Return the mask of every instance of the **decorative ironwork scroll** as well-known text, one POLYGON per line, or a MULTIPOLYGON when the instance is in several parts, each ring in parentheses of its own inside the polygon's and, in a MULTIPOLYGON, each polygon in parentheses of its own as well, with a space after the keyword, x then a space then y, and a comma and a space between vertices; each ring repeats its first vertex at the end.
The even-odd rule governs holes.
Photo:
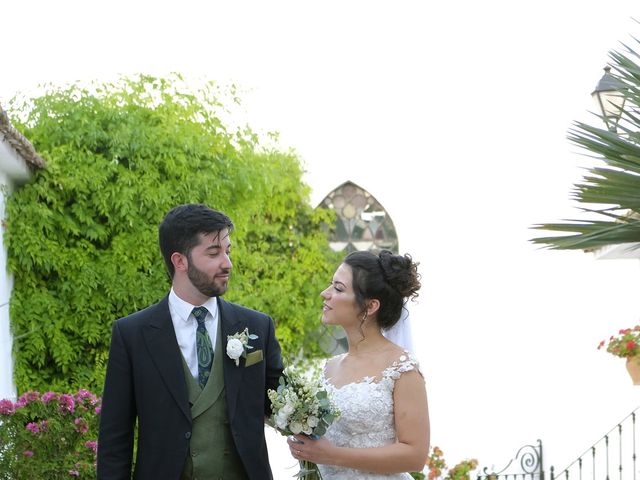
POLYGON ((537 445, 525 445, 519 448, 515 456, 503 468, 498 471, 491 471, 486 467, 482 469, 482 474, 477 476, 477 480, 544 480, 543 460, 542 451, 542 444, 541 440, 537 440, 537 445))

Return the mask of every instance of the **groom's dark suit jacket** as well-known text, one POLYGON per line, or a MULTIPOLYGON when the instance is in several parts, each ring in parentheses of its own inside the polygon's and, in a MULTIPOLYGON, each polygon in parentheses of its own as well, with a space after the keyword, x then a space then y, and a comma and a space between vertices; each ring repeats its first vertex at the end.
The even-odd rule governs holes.
MULTIPOLYGON (((181 356, 169 311, 167 296, 157 304, 114 322, 102 403, 99 437, 97 474, 98 480, 130 479, 135 425, 138 421, 138 440, 134 478, 140 480, 179 480, 188 450, 191 431, 191 415, 181 356)), ((218 298, 218 302, 223 344, 225 349, 227 336, 247 329, 259 337, 248 342, 253 348, 250 352, 263 351, 263 360, 245 368, 245 359, 241 357, 239 366, 223 352, 214 352, 224 356, 224 378, 228 419, 238 453, 251 480, 272 479, 264 434, 264 418, 269 412, 270 403, 266 395, 267 388, 276 389, 282 368, 279 344, 275 336, 273 319, 266 315, 218 298)))

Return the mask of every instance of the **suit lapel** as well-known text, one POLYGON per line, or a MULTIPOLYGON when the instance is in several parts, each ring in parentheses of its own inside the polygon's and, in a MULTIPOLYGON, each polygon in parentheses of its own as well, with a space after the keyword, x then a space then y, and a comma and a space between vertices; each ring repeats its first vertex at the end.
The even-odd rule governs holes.
POLYGON ((237 333, 244 330, 245 326, 234 314, 232 306, 220 298, 218 298, 218 304, 220 317, 222 338, 222 344, 223 366, 226 398, 229 417, 229 422, 233 419, 235 412, 236 401, 244 369, 243 364, 244 360, 240 358, 240 362, 237 367, 235 362, 226 355, 227 336, 237 333))
POLYGON ((182 359, 175 334, 168 306, 168 295, 156 305, 154 311, 150 312, 151 318, 149 323, 141 330, 150 355, 167 388, 187 418, 191 418, 187 392, 182 364, 182 359))

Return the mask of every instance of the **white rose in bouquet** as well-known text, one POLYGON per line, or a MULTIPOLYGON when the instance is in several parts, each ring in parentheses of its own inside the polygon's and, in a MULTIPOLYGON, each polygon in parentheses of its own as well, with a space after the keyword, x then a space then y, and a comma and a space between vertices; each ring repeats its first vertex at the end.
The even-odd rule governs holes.
POLYGON ((316 417, 312 415, 307 418, 307 425, 311 428, 313 428, 317 426, 319 422, 319 419, 316 417))
POLYGON ((289 428, 293 434, 297 434, 301 433, 303 428, 301 423, 299 422, 294 421, 289 424, 289 428))

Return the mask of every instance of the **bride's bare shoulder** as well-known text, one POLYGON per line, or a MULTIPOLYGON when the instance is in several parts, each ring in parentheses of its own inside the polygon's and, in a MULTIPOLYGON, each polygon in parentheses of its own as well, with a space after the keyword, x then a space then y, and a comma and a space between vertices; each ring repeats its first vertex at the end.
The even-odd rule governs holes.
POLYGON ((326 378, 330 378, 339 364, 340 360, 344 357, 344 354, 340 354, 342 355, 337 355, 326 360, 326 362, 324 368, 324 374, 326 378))

